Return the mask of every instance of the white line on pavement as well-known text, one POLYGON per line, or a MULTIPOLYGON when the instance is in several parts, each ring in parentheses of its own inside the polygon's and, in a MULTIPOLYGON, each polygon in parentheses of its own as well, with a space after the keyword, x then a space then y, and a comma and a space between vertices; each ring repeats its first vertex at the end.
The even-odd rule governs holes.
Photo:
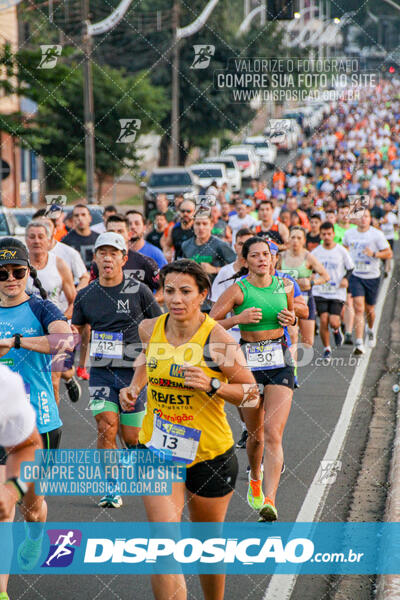
MULTIPOLYGON (((372 351, 372 349, 366 347, 364 358, 355 369, 342 409, 340 416, 329 443, 323 460, 330 461, 336 460, 340 457, 351 422, 354 409, 360 394, 372 351)), ((319 519, 330 487, 319 483, 320 470, 318 469, 298 514, 295 522, 311 522, 319 519)), ((285 575, 272 575, 262 600, 290 600, 298 575, 297 574, 285 575)), ((375 332, 377 333, 381 318, 384 304, 392 277, 393 267, 389 277, 383 280, 376 308, 375 332)))

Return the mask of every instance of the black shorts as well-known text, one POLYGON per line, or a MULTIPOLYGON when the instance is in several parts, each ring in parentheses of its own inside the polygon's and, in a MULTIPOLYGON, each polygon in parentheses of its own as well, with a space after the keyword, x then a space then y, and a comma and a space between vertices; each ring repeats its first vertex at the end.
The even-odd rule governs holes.
POLYGON ((329 313, 329 315, 335 315, 340 316, 344 303, 343 301, 336 299, 329 299, 321 297, 315 296, 315 300, 317 311, 319 316, 324 313, 329 313))
POLYGON ((352 274, 349 280, 349 290, 353 298, 358 297, 365 297, 365 303, 370 306, 374 306, 376 304, 379 290, 380 281, 380 277, 376 278, 363 278, 356 276, 352 274))
MULTIPOLYGON (((274 369, 256 370, 251 370, 257 384, 264 386, 268 385, 282 385, 292 390, 294 389, 294 366, 287 343, 284 337, 278 339, 282 341, 282 347, 285 359, 286 366, 274 369)), ((241 347, 248 342, 241 338, 239 342, 241 347)), ((245 356, 246 356, 244 348, 241 348, 245 356)), ((262 396, 262 391, 260 391, 260 392, 262 396)))
POLYGON ((308 296, 306 292, 306 294, 302 294, 307 304, 309 310, 309 314, 306 320, 316 320, 316 305, 314 297, 311 293, 308 296))
POLYGON ((392 238, 393 239, 389 239, 387 240, 392 250, 393 250, 394 246, 394 241, 396 241, 392 238))
POLYGON ((7 456, 5 448, 2 446, 0 446, 0 466, 6 464, 7 456))
MULTIPOLYGON (((43 450, 54 449, 58 449, 60 444, 61 437, 62 431, 62 427, 56 429, 49 432, 40 434, 43 442, 43 450)), ((5 448, 2 446, 0 446, 0 465, 5 465, 7 460, 7 454, 5 448)))
POLYGON ((200 462, 186 469, 186 488, 192 493, 204 497, 213 498, 222 497, 232 492, 234 489, 238 473, 238 461, 235 452, 233 445, 229 450, 213 459, 200 462))

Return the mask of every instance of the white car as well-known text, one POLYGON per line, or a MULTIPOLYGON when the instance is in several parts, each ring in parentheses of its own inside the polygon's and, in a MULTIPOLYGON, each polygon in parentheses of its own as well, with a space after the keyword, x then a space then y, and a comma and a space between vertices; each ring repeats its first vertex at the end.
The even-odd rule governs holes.
POLYGON ((222 151, 222 156, 234 156, 236 159, 241 172, 242 179, 249 179, 258 178, 260 175, 260 165, 261 161, 259 156, 255 152, 253 147, 248 145, 238 145, 236 146, 232 146, 222 151))
POLYGON ((244 140, 244 144, 253 146, 257 155, 260 156, 261 160, 264 164, 270 168, 274 168, 277 155, 277 149, 275 145, 269 140, 264 137, 266 136, 251 136, 253 137, 248 137, 244 140))
POLYGON ((233 192, 239 192, 241 188, 242 181, 241 172, 236 159, 234 156, 218 156, 216 157, 208 157, 204 159, 203 163, 211 163, 224 164, 225 166, 228 179, 228 183, 230 187, 233 192))
POLYGON ((221 187, 225 183, 229 183, 227 172, 224 164, 215 162, 210 163, 200 163, 194 164, 189 167, 190 171, 198 178, 198 183, 202 189, 207 189, 215 180, 217 187, 221 187))

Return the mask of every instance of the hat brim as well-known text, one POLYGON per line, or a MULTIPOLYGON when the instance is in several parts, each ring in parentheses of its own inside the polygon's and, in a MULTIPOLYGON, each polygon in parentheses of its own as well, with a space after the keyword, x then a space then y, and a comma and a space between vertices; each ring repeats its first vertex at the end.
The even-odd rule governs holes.
POLYGON ((28 268, 28 261, 23 259, 17 258, 15 259, 0 259, 0 266, 11 264, 23 266, 27 266, 28 268))

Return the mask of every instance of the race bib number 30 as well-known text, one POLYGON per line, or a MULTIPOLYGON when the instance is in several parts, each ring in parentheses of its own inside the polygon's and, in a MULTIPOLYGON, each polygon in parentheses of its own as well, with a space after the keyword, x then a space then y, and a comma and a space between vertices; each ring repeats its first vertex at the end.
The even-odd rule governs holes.
POLYGON ((152 437, 147 447, 158 454, 164 453, 167 459, 183 462, 189 464, 195 459, 197 452, 201 431, 196 429, 173 423, 163 419, 155 414, 154 416, 152 437))
POLYGON ((90 356, 94 358, 122 358, 123 352, 123 334, 115 332, 101 332, 93 331, 90 348, 90 356))
POLYGON ((263 344, 254 342, 256 343, 246 343, 246 350, 247 366, 252 370, 261 370, 281 368, 285 366, 282 345, 276 342, 274 343, 263 344))

